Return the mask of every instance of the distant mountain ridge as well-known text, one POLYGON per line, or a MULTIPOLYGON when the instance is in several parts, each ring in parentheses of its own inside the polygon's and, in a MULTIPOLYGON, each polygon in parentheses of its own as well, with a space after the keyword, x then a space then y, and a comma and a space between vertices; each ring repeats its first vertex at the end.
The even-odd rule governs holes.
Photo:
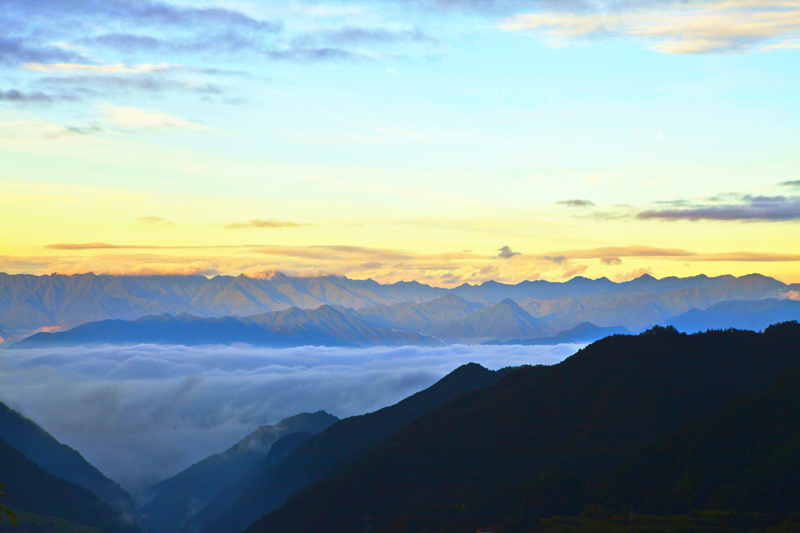
POLYGON ((190 315, 201 319, 224 318, 228 320, 212 324, 218 330, 227 328, 244 337, 264 335, 253 323, 277 329, 289 327, 280 337, 287 341, 293 332, 310 337, 314 343, 356 345, 394 344, 384 333, 372 331, 368 340, 352 343, 366 326, 426 335, 457 341, 545 337, 587 322, 603 327, 623 326, 636 332, 696 308, 705 309, 722 301, 793 297, 800 298, 797 288, 762 275, 675 278, 656 279, 648 274, 623 283, 577 277, 566 282, 526 281, 513 285, 490 281, 477 285, 462 285, 451 289, 437 288, 411 281, 382 285, 372 280, 351 280, 345 277, 292 278, 276 272, 261 276, 219 276, 209 279, 199 276, 184 276, 10 275, 0 273, 0 329, 17 339, 33 333, 65 330, 88 322, 108 320, 136 321, 141 318, 190 315), (320 317, 309 316, 308 311, 321 308, 320 317), (346 324, 338 313, 359 324, 346 324), (495 323, 486 330, 479 322, 495 323))
POLYGON ((70 346, 101 343, 118 344, 132 344, 147 343, 179 345, 228 345, 236 343, 248 343, 256 346, 291 347, 308 345, 353 347, 414 345, 419 346, 437 346, 441 344, 438 340, 417 333, 391 330, 369 324, 353 314, 326 305, 312 310, 291 309, 263 314, 245 318, 237 317, 205 318, 184 314, 178 316, 164 315, 143 317, 132 321, 108 320, 83 324, 66 331, 37 333, 13 345, 14 348, 33 348, 45 346, 70 346))

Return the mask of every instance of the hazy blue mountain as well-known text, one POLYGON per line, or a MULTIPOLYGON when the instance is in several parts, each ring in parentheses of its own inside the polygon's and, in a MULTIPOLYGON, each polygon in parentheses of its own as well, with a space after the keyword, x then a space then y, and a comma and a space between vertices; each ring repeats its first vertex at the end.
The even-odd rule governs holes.
POLYGON ((185 522, 201 511, 206 504, 216 498, 223 489, 241 477, 254 465, 265 459, 277 442, 290 435, 297 436, 280 445, 275 453, 285 455, 287 445, 297 445, 303 440, 326 429, 339 419, 334 416, 320 410, 315 413, 305 413, 287 418, 274 425, 261 426, 229 449, 202 460, 174 476, 146 489, 139 497, 146 502, 141 508, 141 513, 148 518, 141 523, 151 533, 159 532, 170 533, 178 531, 185 522))
POLYGON ((798 375, 800 368, 800 324, 784 322, 761 333, 731 330, 685 335, 672 328, 657 327, 640 334, 605 337, 557 365, 516 368, 493 385, 459 397, 422 416, 373 447, 349 465, 303 490, 245 530, 249 533, 351 532, 369 513, 373 530, 393 533, 416 531, 470 531, 496 525, 505 533, 525 533, 536 530, 541 520, 557 515, 574 517, 605 505, 615 514, 627 513, 631 505, 638 514, 658 513, 678 501, 681 514, 700 508, 762 513, 758 521, 779 521, 800 513, 800 502, 797 498, 800 442, 798 375))
POLYGON ((611 335, 624 334, 632 334, 632 332, 626 328, 621 326, 609 327, 602 327, 586 322, 585 322, 570 329, 549 337, 541 338, 514 339, 507 341, 492 341, 485 343, 492 345, 553 345, 565 343, 590 343, 611 335))
POLYGON ((334 276, 295 278, 278 273, 272 273, 253 276, 217 276, 210 279, 200 276, 117 276, 92 274, 33 276, 0 273, 0 327, 10 335, 22 337, 42 328, 74 326, 85 322, 112 319, 130 320, 149 315, 188 313, 206 318, 233 315, 245 316, 294 307, 315 308, 327 304, 358 308, 402 302, 424 302, 445 294, 446 290, 412 282, 383 285, 371 280, 355 280, 334 276))
POLYGON ((548 326, 532 316, 512 300, 508 299, 489 307, 475 311, 467 315, 435 325, 426 331, 442 340, 461 342, 482 342, 488 340, 507 340, 518 338, 544 337, 553 332, 548 326))
POLYGON ((13 345, 14 348, 31 348, 47 346, 70 346, 91 343, 133 344, 144 343, 193 345, 247 343, 259 346, 284 347, 309 345, 348 346, 354 347, 383 345, 387 346, 404 345, 433 346, 441 344, 438 340, 416 333, 391 330, 370 324, 353 314, 328 306, 304 310, 296 308, 247 317, 203 318, 186 314, 176 316, 166 315, 142 317, 133 321, 109 320, 87 323, 65 331, 50 333, 38 333, 13 345))
POLYGON ((358 310, 358 315, 373 324, 389 328, 410 331, 427 332, 436 324, 464 317, 484 307, 483 304, 465 301, 451 293, 431 301, 423 303, 414 303, 408 302, 396 304, 389 306, 376 306, 358 310))
POLYGON ((135 533, 140 531, 131 517, 122 515, 90 491, 77 484, 54 475, 48 472, 4 440, 0 438, 0 471, 6 495, 1 502, 5 505, 39 515, 61 518, 77 524, 95 527, 104 533, 135 533))
POLYGON ((735 300, 722 302, 704 310, 694 309, 668 320, 667 324, 675 327, 679 330, 690 333, 712 329, 721 329, 732 328, 754 330, 762 330, 771 324, 793 320, 800 321, 800 301, 771 299, 748 301, 735 300))
MULTIPOLYGON (((622 325, 637 330, 693 308, 705 308, 724 300, 778 297, 792 289, 773 279, 755 275, 736 278, 732 276, 655 279, 647 275, 628 282, 615 283, 605 278, 595 280, 577 277, 566 282, 526 281, 513 285, 489 281, 476 285, 465 284, 449 290, 412 282, 383 285, 371 280, 355 280, 334 276, 295 278, 274 272, 251 276, 217 276, 210 279, 199 276, 119 276, 86 274, 37 276, 0 274, 0 328, 10 336, 21 337, 46 328, 68 328, 82 323, 110 319, 133 320, 143 316, 186 313, 202 317, 247 316, 294 308, 311 309, 327 305, 359 310, 407 302, 420 304, 451 294, 467 302, 492 305, 507 299, 530 303, 525 308, 539 318, 552 314, 547 321, 556 332, 587 321, 603 326, 622 325), (605 320, 602 308, 613 309, 618 315, 605 320)), ((407 324, 413 331, 426 310, 399 309, 391 312, 371 311, 364 316, 407 324)), ((440 303, 442 313, 454 312, 444 301, 440 303)))
POLYGON ((783 283, 760 275, 749 275, 736 278, 730 275, 711 278, 704 276, 696 276, 692 278, 665 278, 659 281, 649 276, 643 276, 632 281, 619 284, 620 292, 582 297, 572 296, 547 300, 524 300, 517 302, 530 313, 558 331, 569 329, 583 322, 588 322, 605 327, 621 325, 636 332, 657 323, 664 323, 671 318, 694 308, 704 309, 720 302, 733 299, 756 300, 785 293, 787 288, 783 283))
POLYGON ((46 471, 54 475, 77 484, 92 492, 106 502, 123 512, 130 514, 135 514, 135 507, 131 496, 115 482, 105 476, 95 467, 85 460, 79 452, 57 440, 41 427, 23 415, 0 402, 0 437, 46 471))
POLYGON ((476 364, 468 364, 457 369, 427 389, 411 396, 395 405, 372 413, 341 420, 287 454, 285 458, 272 464, 265 462, 255 466, 238 482, 230 486, 185 527, 185 531, 201 531, 211 533, 237 533, 263 514, 275 508, 293 493, 350 465, 368 451, 371 446, 389 436, 419 417, 464 393, 488 386, 500 379, 508 370, 490 371, 476 364))

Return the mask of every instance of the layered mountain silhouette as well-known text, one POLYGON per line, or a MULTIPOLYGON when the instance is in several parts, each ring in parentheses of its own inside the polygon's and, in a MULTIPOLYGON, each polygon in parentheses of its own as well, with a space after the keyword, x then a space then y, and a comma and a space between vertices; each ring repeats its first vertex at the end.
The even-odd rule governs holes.
POLYGON ((570 329, 549 337, 539 338, 534 338, 514 339, 507 341, 491 341, 486 344, 493 345, 555 345, 565 343, 590 343, 611 335, 632 334, 632 332, 626 328, 621 326, 611 327, 602 327, 586 322, 585 322, 570 329))
POLYGON ((627 513, 631 505, 640 514, 686 513, 702 509, 759 513, 754 519, 763 529, 800 513, 798 465, 800 434, 800 387, 800 326, 796 322, 768 327, 763 333, 731 330, 688 335, 671 328, 656 327, 637 336, 623 335, 601 339, 558 365, 514 369, 495 384, 461 396, 428 412, 321 480, 299 492, 248 528, 247 532, 347 532, 363 528, 366 515, 372 530, 391 532, 426 531, 469 531, 500 526, 504 533, 536 531, 549 517, 627 513))
POLYGON ((327 305, 311 310, 291 309, 247 317, 203 318, 186 314, 176 316, 166 315, 142 317, 133 321, 111 320, 87 323, 66 331, 50 333, 44 332, 35 334, 13 345, 16 348, 32 348, 44 346, 70 346, 95 343, 128 344, 148 343, 195 345, 246 343, 258 346, 285 347, 312 345, 359 347, 379 345, 386 346, 414 345, 419 346, 434 346, 442 344, 435 339, 418 333, 392 330, 370 324, 344 309, 337 309, 327 305))
POLYGON ((272 273, 251 276, 217 276, 210 279, 200 276, 117 276, 92 274, 35 276, 0 274, 0 328, 10 336, 22 338, 38 331, 64 330, 87 322, 114 319, 131 321, 145 316, 189 314, 203 318, 256 315, 293 308, 315 309, 325 305, 363 311, 362 318, 382 327, 420 332, 426 317, 433 317, 436 323, 463 318, 463 311, 478 311, 477 306, 488 307, 510 299, 548 326, 551 333, 568 329, 586 321, 604 327, 621 325, 633 330, 639 330, 695 308, 704 309, 722 301, 737 299, 744 300, 780 297, 797 289, 770 278, 757 275, 657 279, 647 275, 628 282, 615 283, 605 278, 593 279, 577 277, 566 282, 526 281, 513 285, 490 281, 477 285, 463 285, 449 290, 412 282, 383 285, 371 280, 355 280, 334 276, 299 278, 272 273), (423 304, 451 294, 467 304, 467 309, 457 300, 443 300, 429 308, 417 307, 387 310, 367 309, 404 303, 423 304))
POLYGON ((266 460, 254 466, 241 479, 225 488, 210 504, 185 526, 184 531, 202 531, 212 533, 237 533, 260 516, 279 506, 287 497, 313 483, 326 478, 354 463, 378 443, 426 413, 465 393, 488 386, 500 379, 508 371, 490 371, 476 364, 468 364, 457 369, 430 387, 394 405, 366 415, 347 418, 336 423, 321 433, 308 439, 277 461, 266 460))
POLYGON ((139 533, 133 503, 129 495, 115 483, 104 476, 76 451, 60 443, 40 427, 17 412, 0 403, 0 475, 6 495, 2 504, 23 512, 19 530, 44 531, 56 526, 69 527, 71 523, 92 528, 103 533, 139 533), (56 520, 49 520, 43 517, 51 517, 56 520), (45 528, 39 530, 37 524, 45 528))
POLYGON ((49 473, 82 486, 121 512, 131 515, 135 514, 135 505, 130 495, 115 482, 105 476, 95 467, 85 460, 79 452, 57 440, 36 423, 0 402, 0 438, 21 452, 30 460, 49 473))
POLYGON ((185 522, 197 514, 226 487, 240 478, 254 465, 262 461, 271 453, 273 458, 284 455, 292 448, 337 422, 338 418, 323 411, 313 413, 304 413, 281 420, 278 424, 260 427, 226 451, 206 458, 176 475, 161 482, 143 492, 140 497, 145 502, 141 508, 141 513, 147 517, 141 524, 152 533, 159 532, 170 533, 179 531, 185 522))
POLYGON ((771 324, 795 320, 800 320, 800 301, 771 299, 766 299, 755 301, 734 300, 718 303, 704 310, 694 309, 668 320, 667 324, 672 325, 681 331, 692 333, 709 329, 719 329, 732 328, 754 330, 762 330, 771 324))
POLYGON ((474 312, 466 316, 444 322, 430 329, 431 333, 438 338, 451 341, 481 342, 494 339, 501 340, 524 337, 542 337, 553 332, 550 328, 524 310, 510 298, 494 305, 474 312))

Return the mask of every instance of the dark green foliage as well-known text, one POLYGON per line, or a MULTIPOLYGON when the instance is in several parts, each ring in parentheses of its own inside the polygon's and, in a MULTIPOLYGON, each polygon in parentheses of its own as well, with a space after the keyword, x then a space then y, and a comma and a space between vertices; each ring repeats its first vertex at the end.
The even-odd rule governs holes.
POLYGON ((625 513, 630 505, 646 514, 680 513, 699 507, 773 514, 773 524, 799 510, 800 501, 790 496, 799 493, 800 421, 796 407, 800 361, 800 325, 786 324, 758 333, 746 331, 716 331, 693 335, 680 334, 674 328, 656 327, 638 336, 614 336, 598 341, 557 366, 516 369, 494 385, 460 397, 418 419, 378 445, 349 468, 292 496, 285 504, 251 526, 248 532, 349 532, 367 511, 376 531, 472 531, 487 525, 501 525, 503 533, 530 532, 551 516, 597 515, 600 506, 615 514, 625 513))

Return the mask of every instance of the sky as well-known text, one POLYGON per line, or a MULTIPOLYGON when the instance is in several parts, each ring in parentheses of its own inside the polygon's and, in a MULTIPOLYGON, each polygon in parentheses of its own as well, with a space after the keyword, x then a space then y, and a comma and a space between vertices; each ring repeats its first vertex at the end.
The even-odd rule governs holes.
POLYGON ((438 286, 530 279, 565 280, 577 275, 625 280, 650 272, 655 277, 763 273, 788 283, 800 280, 800 0, 611 1, 565 0, 193 0, 0 0, 0 228, 0 271, 11 273, 232 274, 279 270, 295 275, 337 274, 386 282, 416 280, 438 286))
POLYGON ((198 347, 141 345, 133 346, 98 346, 56 349, 9 350, 0 363, 0 400, 37 422, 60 441, 78 449, 86 459, 133 494, 184 469, 207 456, 224 451, 262 424, 274 424, 288 416, 322 409, 341 418, 371 412, 397 402, 429 386, 464 363, 475 362, 493 370, 509 366, 558 363, 576 351, 581 345, 537 346, 471 346, 376 348, 359 350, 319 347, 268 349, 243 345, 198 347))

